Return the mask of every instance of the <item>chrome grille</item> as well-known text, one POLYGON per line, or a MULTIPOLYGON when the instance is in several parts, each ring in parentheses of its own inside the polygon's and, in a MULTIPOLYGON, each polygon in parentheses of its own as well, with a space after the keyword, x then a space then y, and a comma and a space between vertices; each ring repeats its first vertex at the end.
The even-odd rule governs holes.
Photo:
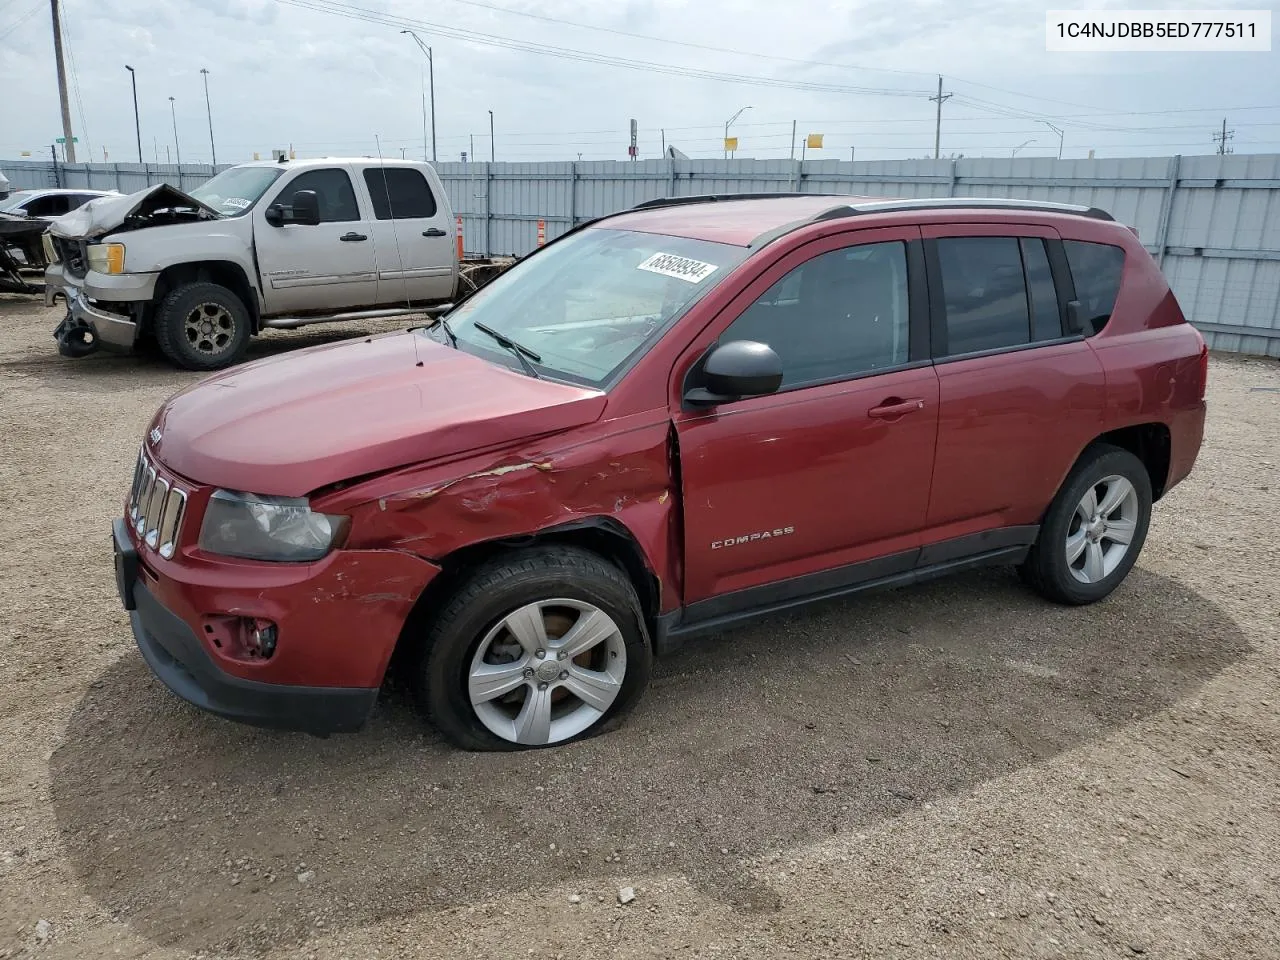
POLYGON ((175 484, 161 475, 150 461, 144 451, 140 451, 127 506, 127 519, 140 539, 166 559, 173 556, 180 533, 188 495, 175 484))

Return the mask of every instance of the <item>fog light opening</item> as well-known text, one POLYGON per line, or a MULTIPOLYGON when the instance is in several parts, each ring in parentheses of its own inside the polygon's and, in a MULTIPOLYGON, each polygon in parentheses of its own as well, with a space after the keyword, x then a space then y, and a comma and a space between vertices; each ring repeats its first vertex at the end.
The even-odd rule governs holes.
POLYGON ((253 619, 250 623, 248 634, 249 641, 247 645, 251 656, 256 655, 264 659, 269 659, 275 651, 278 633, 276 625, 270 621, 261 619, 253 619))

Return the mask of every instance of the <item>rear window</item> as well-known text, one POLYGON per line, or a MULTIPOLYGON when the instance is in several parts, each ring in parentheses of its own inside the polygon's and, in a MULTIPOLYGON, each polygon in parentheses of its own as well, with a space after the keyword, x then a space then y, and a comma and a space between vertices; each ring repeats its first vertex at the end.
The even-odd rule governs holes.
POLYGON ((1075 295, 1081 306, 1080 313, 1087 330, 1095 335, 1103 329, 1109 320, 1119 291, 1125 256, 1123 249, 1115 245, 1065 239, 1064 246, 1075 289, 1075 295))
POLYGON ((364 175, 377 219, 424 219, 434 217, 437 211, 437 204, 425 177, 417 169, 398 167, 366 169, 364 175))

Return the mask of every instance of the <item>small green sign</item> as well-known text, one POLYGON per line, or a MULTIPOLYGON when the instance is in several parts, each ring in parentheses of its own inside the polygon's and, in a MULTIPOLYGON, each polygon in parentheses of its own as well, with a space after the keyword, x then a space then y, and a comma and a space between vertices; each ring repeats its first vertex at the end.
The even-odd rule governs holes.
MULTIPOLYGON (((59 137, 54 141, 58 144, 66 144, 66 137, 59 137)), ((78 143, 78 137, 71 137, 72 143, 78 143)))

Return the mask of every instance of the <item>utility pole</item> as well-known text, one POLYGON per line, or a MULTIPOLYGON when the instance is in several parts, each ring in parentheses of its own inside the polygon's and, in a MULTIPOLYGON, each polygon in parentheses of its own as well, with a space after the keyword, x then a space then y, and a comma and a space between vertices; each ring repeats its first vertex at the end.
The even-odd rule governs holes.
POLYGON ((72 130, 62 40, 59 5, 59 0, 50 0, 51 6, 54 47, 64 140, 64 156, 67 163, 76 163, 74 140, 72 130))
POLYGON ((216 168, 217 164, 216 159, 216 148, 214 144, 214 138, 211 115, 211 107, 209 98, 208 83, 208 78, 209 72, 207 68, 203 68, 199 71, 203 76, 206 99, 206 103, 210 140, 212 160, 212 166, 216 168))
POLYGON ((1220 134, 1215 134, 1212 139, 1218 143, 1217 154, 1223 155, 1234 152, 1227 146, 1228 141, 1234 137, 1234 130, 1228 131, 1226 125, 1226 118, 1224 117, 1220 134))
POLYGON ((937 107, 935 129, 935 148, 934 159, 940 159, 940 132, 942 105, 944 101, 953 95, 949 93, 944 95, 942 91, 943 79, 940 74, 938 77, 938 92, 936 96, 929 98, 929 101, 937 101, 937 107))
POLYGON ((432 48, 425 44, 412 30, 402 30, 401 33, 410 35, 426 56, 428 64, 430 92, 431 122, 431 156, 432 162, 436 162, 436 134, 434 88, 434 72, 432 48))
POLYGON ((489 109, 490 131, 491 155, 491 163, 493 163, 495 158, 494 129, 494 115, 493 110, 489 109))
POLYGON ((138 160, 139 164, 144 163, 143 159, 140 132, 140 125, 138 107, 135 70, 131 65, 126 65, 126 69, 130 72, 133 96, 133 103, 135 115, 135 129, 137 140, 138 160))
POLYGON ((790 159, 794 161, 794 150, 796 133, 797 121, 793 119, 791 138, 790 159))
POLYGON ((176 115, 175 98, 171 96, 168 98, 171 105, 171 113, 175 143, 174 144, 177 162, 180 167, 181 159, 180 149, 176 124, 176 115))

